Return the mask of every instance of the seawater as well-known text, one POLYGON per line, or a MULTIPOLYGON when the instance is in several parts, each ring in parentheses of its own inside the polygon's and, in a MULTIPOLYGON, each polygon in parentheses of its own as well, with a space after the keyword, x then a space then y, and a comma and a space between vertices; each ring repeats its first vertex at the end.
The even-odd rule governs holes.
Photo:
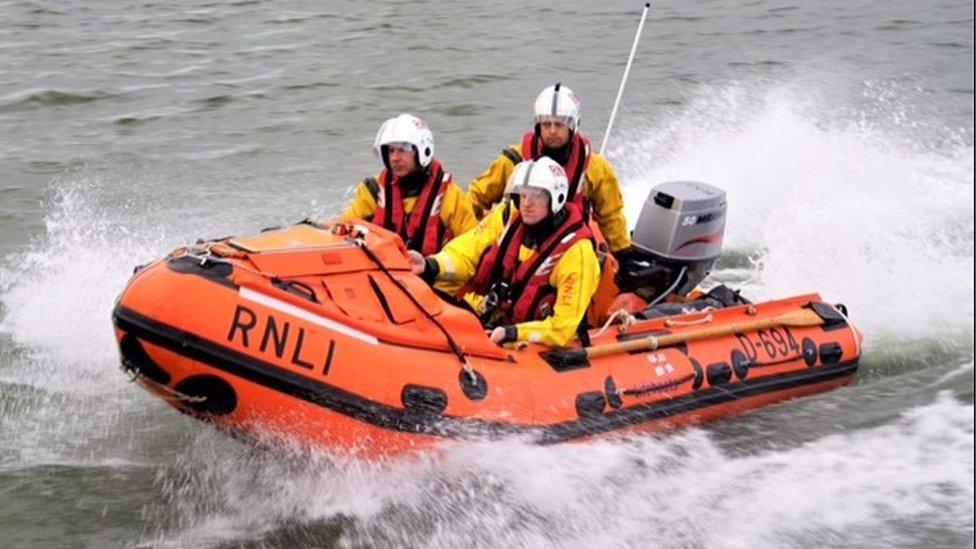
POLYGON ((554 80, 577 89, 584 101, 583 129, 599 146, 642 4, 407 3, 243 2, 173 2, 128 7, 97 1, 80 6, 18 1, 0 2, 0 466, 0 546, 123 546, 590 546, 598 544, 664 547, 973 546, 973 5, 965 2, 725 2, 653 5, 607 153, 621 180, 631 224, 652 184, 671 179, 700 179, 725 188, 730 199, 725 251, 709 282, 736 286, 754 300, 810 292, 847 305, 865 337, 863 365, 853 386, 666 435, 539 448, 518 440, 455 445, 407 459, 377 462, 248 446, 181 415, 129 383, 121 372, 108 313, 133 267, 198 238, 247 233, 272 225, 337 214, 348 202, 355 182, 379 169, 370 149, 377 125, 397 112, 412 111, 432 123, 441 160, 465 184, 528 127, 532 98, 554 80))

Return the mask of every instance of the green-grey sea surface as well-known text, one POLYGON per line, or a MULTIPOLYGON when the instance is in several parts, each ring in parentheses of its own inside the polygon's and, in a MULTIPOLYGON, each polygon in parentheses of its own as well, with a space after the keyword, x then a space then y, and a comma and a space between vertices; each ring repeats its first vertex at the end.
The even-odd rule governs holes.
POLYGON ((120 371, 109 311, 134 267, 199 238, 251 233, 267 226, 335 215, 350 201, 355 183, 379 170, 371 142, 380 122, 405 110, 427 119, 435 134, 438 157, 464 186, 530 127, 532 101, 542 87, 558 82, 577 90, 584 104, 582 130, 600 147, 643 4, 638 2, 396 2, 223 0, 145 2, 0 0, 0 547, 509 547, 973 547, 973 2, 740 1, 653 2, 606 152, 621 180, 631 226, 651 185, 674 179, 701 179, 727 190, 729 205, 724 254, 708 282, 731 284, 756 301, 815 291, 831 302, 844 302, 864 336, 863 363, 853 386, 671 434, 540 448, 518 440, 450 446, 434 454, 376 462, 250 446, 189 418, 138 388, 120 371))

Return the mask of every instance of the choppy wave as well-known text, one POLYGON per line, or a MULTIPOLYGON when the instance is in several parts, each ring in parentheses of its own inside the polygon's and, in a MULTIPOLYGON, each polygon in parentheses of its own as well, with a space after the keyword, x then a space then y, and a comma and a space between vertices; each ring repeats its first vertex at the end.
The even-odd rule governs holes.
POLYGON ((817 290, 827 299, 847 303, 855 321, 871 335, 917 338, 937 337, 949 333, 973 340, 973 152, 971 131, 931 127, 910 141, 901 133, 913 124, 898 104, 869 85, 864 93, 876 95, 869 108, 888 109, 889 127, 878 127, 845 111, 839 120, 833 108, 814 109, 808 92, 785 84, 769 88, 742 84, 719 90, 708 89, 660 126, 629 128, 628 145, 610 151, 629 186, 624 190, 628 217, 634 220, 651 185, 673 179, 699 179, 715 184, 727 190, 729 205, 725 247, 751 257, 753 266, 744 285, 747 294, 764 299, 817 290))
POLYGON ((166 486, 165 499, 147 510, 155 523, 172 525, 146 534, 148 540, 163 546, 214 545, 237 538, 272 544, 299 542, 318 545, 475 546, 605 545, 687 547, 870 545, 885 539, 904 544, 963 545, 972 529, 973 495, 973 407, 943 393, 883 426, 827 436, 796 446, 733 454, 700 429, 660 438, 644 438, 542 448, 514 441, 488 444, 468 444, 396 462, 365 463, 318 455, 284 458, 205 437, 157 480, 166 486), (959 532, 957 540, 945 531, 959 532))
POLYGON ((51 107, 56 107, 90 103, 119 96, 115 93, 96 90, 74 91, 67 91, 52 89, 44 89, 42 90, 27 90, 9 94, 0 98, 0 112, 4 112, 51 107))
MULTIPOLYGON (((153 210, 124 201, 99 203, 111 197, 98 196, 104 189, 98 176, 82 172, 66 174, 57 179, 53 207, 45 221, 46 236, 26 251, 6 259, 0 267, 0 302, 5 313, 0 320, 0 330, 10 336, 17 345, 44 354, 34 373, 23 372, 29 377, 41 379, 55 371, 69 369, 72 378, 85 377, 85 372, 99 378, 107 362, 114 359, 114 336, 108 319, 114 299, 136 264, 159 254, 164 247, 166 233, 146 219, 141 222, 145 232, 133 235, 130 214, 152 216, 153 210)), ((71 379, 50 380, 59 387, 76 387, 71 379)))

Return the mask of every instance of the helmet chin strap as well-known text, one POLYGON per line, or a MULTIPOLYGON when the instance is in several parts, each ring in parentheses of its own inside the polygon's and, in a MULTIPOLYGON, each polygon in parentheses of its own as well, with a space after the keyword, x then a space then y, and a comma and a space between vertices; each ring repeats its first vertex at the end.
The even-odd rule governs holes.
POLYGON ((550 208, 549 212, 543 219, 536 223, 531 225, 527 224, 525 226, 526 235, 530 240, 530 244, 534 245, 545 241, 563 222, 567 214, 565 208, 561 209, 557 212, 553 213, 550 208))
POLYGON ((572 132, 570 138, 565 144, 558 148, 553 149, 548 147, 547 148, 543 142, 542 154, 552 159, 561 165, 565 165, 569 157, 570 149, 572 145, 572 132))
POLYGON ((392 174, 392 169, 389 160, 389 145, 381 145, 381 157, 385 168, 388 172, 392 174))
POLYGON ((407 192, 408 196, 413 193, 419 194, 427 180, 429 176, 429 171, 427 168, 419 167, 419 168, 398 179, 400 186, 407 192))

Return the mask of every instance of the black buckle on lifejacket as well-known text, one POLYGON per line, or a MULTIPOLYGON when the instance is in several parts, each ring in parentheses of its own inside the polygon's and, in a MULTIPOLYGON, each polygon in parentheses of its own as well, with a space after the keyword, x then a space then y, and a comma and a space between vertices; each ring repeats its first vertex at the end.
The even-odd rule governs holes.
POLYGON ((485 296, 483 303, 483 312, 481 316, 484 323, 489 323, 497 317, 497 313, 504 310, 509 303, 511 288, 509 284, 505 282, 498 282, 493 284, 485 296))

